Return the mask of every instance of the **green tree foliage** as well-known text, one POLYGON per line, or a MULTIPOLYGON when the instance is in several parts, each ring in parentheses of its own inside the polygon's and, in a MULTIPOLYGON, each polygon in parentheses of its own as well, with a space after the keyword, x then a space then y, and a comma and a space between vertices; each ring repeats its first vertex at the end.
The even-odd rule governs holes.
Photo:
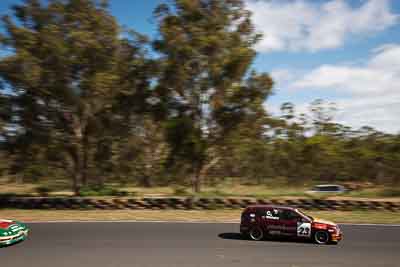
POLYGON ((399 174, 396 161, 400 155, 398 135, 393 135, 380 133, 370 127, 364 127, 356 131, 343 125, 333 122, 336 106, 319 99, 314 101, 310 105, 310 116, 296 115, 295 106, 290 103, 283 104, 281 109, 282 113, 281 121, 285 124, 274 127, 275 131, 270 140, 271 152, 273 156, 272 177, 283 176, 288 178, 290 182, 319 181, 327 182, 350 181, 367 181, 379 183, 399 183, 399 174))
MULTIPOLYGON (((77 0, 62 1, 50 0, 46 5, 37 0, 27 0, 24 4, 13 6, 15 20, 8 16, 3 18, 6 32, 0 39, 2 45, 9 48, 12 52, 0 60, 0 76, 5 87, 13 92, 6 97, 13 105, 9 123, 17 125, 20 130, 14 138, 14 151, 23 156, 32 154, 34 146, 44 147, 48 150, 58 151, 54 158, 67 165, 71 164, 74 190, 77 194, 81 185, 87 183, 88 168, 91 146, 96 146, 107 154, 113 138, 126 131, 126 125, 129 121, 129 114, 142 108, 148 86, 148 68, 142 47, 141 38, 131 37, 121 38, 121 30, 115 19, 107 12, 105 1, 77 0)), ((31 158, 25 160, 32 162, 31 158)))
POLYGON ((298 114, 295 105, 289 102, 281 104, 281 115, 271 116, 263 106, 271 92, 273 82, 268 74, 251 71, 251 66, 256 55, 254 46, 261 37, 254 30, 251 17, 242 0, 172 0, 158 6, 154 13, 160 34, 152 41, 132 30, 123 30, 107 9, 107 1, 93 0, 27 0, 12 9, 12 14, 3 18, 3 28, 0 35, 0 45, 7 50, 0 58, 0 176, 16 177, 18 181, 39 182, 44 177, 55 180, 68 179, 77 195, 82 187, 88 192, 92 192, 91 186, 101 189, 109 182, 134 182, 140 186, 167 185, 191 185, 197 193, 202 183, 216 185, 225 177, 238 177, 242 183, 269 184, 286 181, 293 185, 313 182, 364 181, 393 184, 400 184, 400 135, 386 134, 367 126, 357 130, 335 122, 336 105, 319 99, 312 102, 307 114, 298 114))
POLYGON ((202 176, 209 163, 216 162, 216 147, 229 132, 237 128, 240 122, 253 114, 262 112, 262 104, 272 90, 272 80, 267 74, 249 73, 249 69, 256 54, 253 47, 260 38, 255 32, 250 19, 250 13, 244 9, 244 2, 237 0, 175 0, 172 5, 162 4, 156 9, 155 15, 158 20, 160 37, 154 41, 154 48, 160 55, 161 72, 156 89, 166 114, 167 122, 167 139, 171 146, 171 164, 184 160, 189 161, 193 178, 194 191, 199 192, 202 176))

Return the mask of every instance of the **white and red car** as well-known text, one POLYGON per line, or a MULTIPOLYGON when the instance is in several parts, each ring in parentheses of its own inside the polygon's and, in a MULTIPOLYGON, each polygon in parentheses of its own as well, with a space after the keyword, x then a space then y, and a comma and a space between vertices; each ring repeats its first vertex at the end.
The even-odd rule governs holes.
POLYGON ((311 240, 319 244, 325 244, 332 243, 337 244, 342 238, 342 233, 339 227, 336 223, 311 217, 297 209, 289 207, 262 205, 248 206, 243 212, 241 218, 240 231, 244 236, 257 241, 269 237, 277 236, 311 240))

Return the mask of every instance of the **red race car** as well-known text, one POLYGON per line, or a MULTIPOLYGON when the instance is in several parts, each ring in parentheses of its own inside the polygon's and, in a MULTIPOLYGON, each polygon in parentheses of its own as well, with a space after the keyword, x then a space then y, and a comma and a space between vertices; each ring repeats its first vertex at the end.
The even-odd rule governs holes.
POLYGON ((308 240, 311 240, 319 244, 326 244, 330 243, 337 244, 342 238, 342 233, 338 225, 332 222, 313 218, 297 209, 289 207, 275 206, 258 205, 247 207, 243 212, 241 217, 240 232, 246 237, 258 241, 268 237, 278 236, 283 237, 290 237, 308 240))

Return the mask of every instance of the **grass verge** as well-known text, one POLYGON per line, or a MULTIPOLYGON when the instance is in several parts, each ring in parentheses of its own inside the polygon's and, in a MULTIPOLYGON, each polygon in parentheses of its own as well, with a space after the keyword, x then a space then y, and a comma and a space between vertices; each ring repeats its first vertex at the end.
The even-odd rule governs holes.
MULTIPOLYGON (((347 192, 342 194, 309 194, 307 191, 314 185, 310 183, 294 186, 278 179, 273 179, 274 182, 267 185, 263 184, 259 185, 247 185, 241 184, 233 179, 222 179, 220 183, 214 186, 203 185, 201 193, 193 195, 191 188, 179 186, 157 186, 148 188, 137 186, 130 184, 123 185, 116 183, 107 183, 101 188, 83 188, 83 195, 103 197, 112 196, 149 197, 168 197, 185 196, 208 197, 244 197, 274 199, 311 198, 332 199, 369 200, 396 201, 400 201, 400 187, 392 186, 366 184, 356 190, 347 192)), ((36 196, 43 195, 68 197, 73 195, 68 181, 62 180, 50 180, 39 183, 15 183, 5 177, 0 177, 0 195, 20 195, 36 196)))
MULTIPOLYGON (((241 210, 214 210, 210 211, 198 210, 189 211, 175 210, 121 210, 101 211, 97 210, 81 211, 70 210, 66 211, 60 210, 56 211, 46 210, 16 210, 6 209, 0 211, 0 218, 9 219, 13 219, 27 222, 64 221, 118 221, 123 220, 146 221, 165 221, 212 222, 239 222, 240 218, 241 210)), ((311 211, 306 214, 316 217, 334 221, 340 223, 363 223, 386 224, 400 224, 400 214, 395 212, 381 211, 311 211)))

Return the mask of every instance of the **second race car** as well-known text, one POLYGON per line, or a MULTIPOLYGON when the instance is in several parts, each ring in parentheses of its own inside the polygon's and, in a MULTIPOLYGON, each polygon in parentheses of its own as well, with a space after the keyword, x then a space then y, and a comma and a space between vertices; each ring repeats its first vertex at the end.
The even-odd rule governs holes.
POLYGON ((0 247, 5 246, 13 245, 14 244, 23 241, 27 238, 29 231, 28 227, 24 224, 23 223, 11 220, 4 220, 0 219, 0 247))

